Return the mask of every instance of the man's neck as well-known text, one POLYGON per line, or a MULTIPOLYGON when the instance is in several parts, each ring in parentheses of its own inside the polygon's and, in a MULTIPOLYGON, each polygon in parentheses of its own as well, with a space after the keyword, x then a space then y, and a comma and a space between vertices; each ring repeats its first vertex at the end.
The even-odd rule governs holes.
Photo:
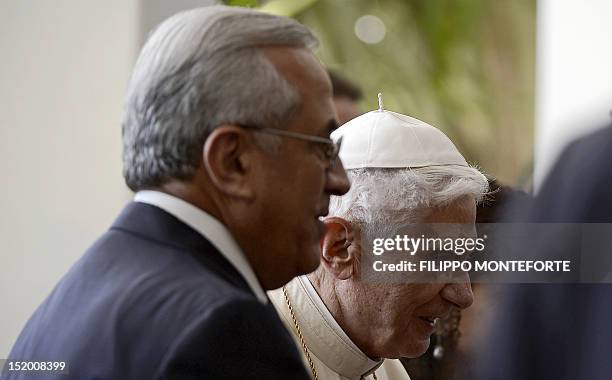
POLYGON ((226 222, 224 219, 222 211, 215 205, 219 203, 214 201, 212 194, 209 192, 200 191, 195 183, 188 183, 176 181, 172 181, 167 183, 166 183, 158 188, 152 189, 163 192, 181 199, 195 206, 209 214, 227 226, 226 222))
POLYGON ((260 284, 264 290, 276 289, 289 280, 285 281, 280 284, 276 284, 275 279, 270 280, 267 276, 273 276, 275 272, 263 270, 261 269, 271 267, 264 260, 266 256, 260 254, 266 250, 261 248, 261 242, 257 236, 253 236, 252 224, 244 222, 249 220, 248 216, 236 217, 236 215, 242 215, 240 209, 231 208, 238 205, 233 203, 218 192, 211 190, 211 186, 204 188, 203 181, 197 179, 190 182, 171 181, 165 184, 156 190, 161 191, 179 198, 197 207, 211 215, 223 224, 228 230, 240 247, 246 258, 250 266, 255 273, 260 284))

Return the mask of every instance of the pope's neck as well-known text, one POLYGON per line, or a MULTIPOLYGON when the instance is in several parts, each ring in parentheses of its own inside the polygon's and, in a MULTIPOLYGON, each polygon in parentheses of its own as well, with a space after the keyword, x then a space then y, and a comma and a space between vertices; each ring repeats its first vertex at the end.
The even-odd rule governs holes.
MULTIPOLYGON (((307 276, 314 288, 334 319, 355 345, 365 354, 370 358, 374 360, 378 360, 378 356, 372 348, 376 346, 376 337, 369 334, 372 330, 369 326, 368 318, 364 318, 364 311, 355 308, 345 304, 346 300, 353 297, 346 297, 343 291, 338 285, 340 281, 330 277, 325 270, 320 266, 317 270, 307 276)), ((349 279, 343 281, 353 281, 349 279)))

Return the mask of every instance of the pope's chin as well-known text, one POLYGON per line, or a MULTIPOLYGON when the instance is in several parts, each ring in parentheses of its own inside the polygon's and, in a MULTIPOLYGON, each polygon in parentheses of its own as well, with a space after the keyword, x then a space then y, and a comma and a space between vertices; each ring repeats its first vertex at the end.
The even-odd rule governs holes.
POLYGON ((416 358, 426 353, 429 347, 430 343, 430 337, 423 339, 413 339, 409 340, 410 343, 406 346, 402 347, 401 353, 396 354, 388 357, 388 358, 395 359, 402 357, 407 358, 416 358))
POLYGON ((418 357, 426 353, 430 345, 430 338, 433 332, 433 329, 424 331, 420 326, 413 326, 409 334, 403 334, 402 342, 404 343, 401 350, 401 355, 398 357, 414 358, 418 357))
POLYGON ((412 355, 407 357, 418 357, 426 353, 430 345, 430 337, 428 337, 423 340, 419 340, 415 342, 415 344, 411 347, 413 348, 412 352, 409 353, 412 355))

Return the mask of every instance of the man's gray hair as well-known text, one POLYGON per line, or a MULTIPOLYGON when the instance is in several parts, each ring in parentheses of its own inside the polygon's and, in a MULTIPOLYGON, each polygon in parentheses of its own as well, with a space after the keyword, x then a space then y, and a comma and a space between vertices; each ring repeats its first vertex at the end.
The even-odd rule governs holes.
POLYGON ((190 180, 201 163, 203 143, 214 128, 225 123, 272 127, 280 127, 300 105, 299 90, 290 85, 258 48, 268 46, 277 46, 314 48, 318 41, 306 27, 291 19, 235 7, 212 6, 179 13, 166 20, 155 29, 145 44, 136 63, 128 88, 122 125, 124 178, 127 184, 134 191, 158 186, 171 179, 190 180))
POLYGON ((479 203, 487 193, 489 188, 488 182, 485 176, 475 168, 455 165, 418 168, 369 168, 346 170, 351 182, 351 187, 348 193, 343 196, 332 196, 330 202, 329 215, 342 217, 348 220, 359 224, 366 228, 370 227, 378 229, 382 226, 395 226, 405 223, 419 223, 420 212, 426 207, 443 207, 463 196, 471 196, 479 203))

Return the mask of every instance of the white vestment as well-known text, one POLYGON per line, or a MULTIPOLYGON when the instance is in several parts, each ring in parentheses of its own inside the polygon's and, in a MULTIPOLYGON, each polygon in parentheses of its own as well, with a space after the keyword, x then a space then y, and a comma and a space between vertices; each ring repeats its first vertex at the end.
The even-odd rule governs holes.
MULTIPOLYGON (((317 373, 319 380, 348 380, 373 379, 372 375, 374 371, 378 380, 411 380, 398 359, 373 360, 366 356, 350 339, 340 327, 326 307, 307 277, 301 276, 294 279, 286 285, 287 292, 299 326, 317 373)), ((299 339, 297 335, 295 326, 281 288, 267 293, 286 326, 291 331, 299 350, 302 354, 306 368, 310 372, 310 366, 307 361, 299 339)))

